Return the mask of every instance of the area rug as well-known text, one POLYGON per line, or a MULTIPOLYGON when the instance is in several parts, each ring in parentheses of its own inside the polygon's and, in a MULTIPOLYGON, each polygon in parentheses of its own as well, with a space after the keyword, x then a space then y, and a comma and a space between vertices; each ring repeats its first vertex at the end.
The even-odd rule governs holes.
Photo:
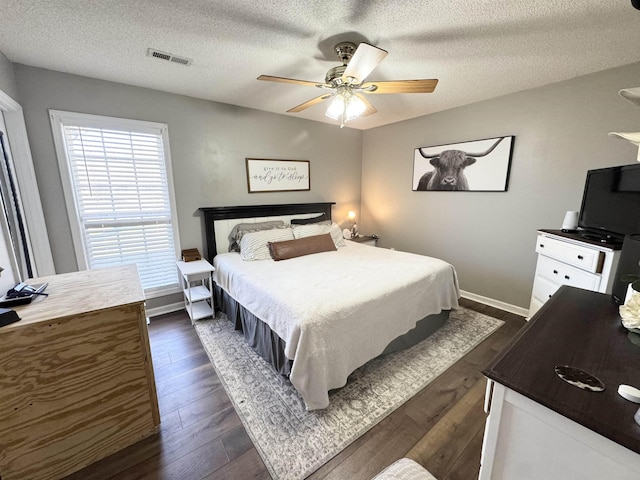
POLYGON ((307 412, 303 401, 289 381, 278 374, 245 343, 241 333, 234 331, 232 323, 220 312, 214 319, 195 322, 195 328, 232 402, 256 448, 274 480, 296 480, 305 478, 316 470, 413 396, 502 325, 502 321, 462 308, 452 312, 447 323, 427 339, 411 348, 374 359, 353 373, 345 387, 331 392, 328 409, 307 412))

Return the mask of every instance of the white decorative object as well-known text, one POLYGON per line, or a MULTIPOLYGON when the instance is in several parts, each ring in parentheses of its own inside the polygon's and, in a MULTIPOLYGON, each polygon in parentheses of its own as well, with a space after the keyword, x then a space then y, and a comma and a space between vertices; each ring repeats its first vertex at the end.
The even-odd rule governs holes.
POLYGON ((352 221, 352 226, 349 233, 349 237, 345 235, 345 238, 350 239, 356 237, 358 237, 358 233, 357 224, 355 223, 356 213, 353 211, 349 211, 348 214, 348 218, 351 223, 352 221))
POLYGON ((343 237, 346 239, 351 239, 351 230, 345 228, 343 231, 343 237))
POLYGON ((632 386, 624 384, 620 384, 618 388, 618 394, 622 397, 629 401, 640 404, 640 390, 632 386))
POLYGON ((635 291, 635 289, 634 291, 630 282, 628 285, 628 286, 624 301, 625 304, 631 297, 635 291))
POLYGON ((562 227, 561 227, 563 231, 567 230, 568 231, 576 230, 578 225, 578 211, 567 211, 565 215, 562 223, 562 227))
POLYGON ((631 330, 640 328, 640 292, 633 291, 633 294, 626 300, 624 304, 619 307, 619 312, 622 319, 622 323, 625 328, 631 330))
MULTIPOLYGON (((640 162, 640 132, 610 132, 609 135, 610 136, 627 140, 635 145, 639 148, 637 157, 637 161, 640 162)), ((640 87, 634 87, 632 88, 622 89, 617 93, 621 96, 635 105, 640 107, 640 87)))

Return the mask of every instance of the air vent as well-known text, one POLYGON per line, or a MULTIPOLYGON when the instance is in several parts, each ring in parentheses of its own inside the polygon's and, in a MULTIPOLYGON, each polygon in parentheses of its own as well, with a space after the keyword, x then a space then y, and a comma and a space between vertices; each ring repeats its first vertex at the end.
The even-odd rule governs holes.
POLYGON ((163 60, 172 62, 187 66, 191 64, 192 60, 188 58, 182 57, 177 56, 170 53, 164 52, 151 48, 149 48, 147 52, 148 56, 156 58, 163 60))

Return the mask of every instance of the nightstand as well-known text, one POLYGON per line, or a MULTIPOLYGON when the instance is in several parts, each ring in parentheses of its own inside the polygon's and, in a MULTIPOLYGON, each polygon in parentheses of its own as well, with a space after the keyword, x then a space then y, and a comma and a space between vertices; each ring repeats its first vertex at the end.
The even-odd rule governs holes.
POLYGON ((377 245, 377 237, 369 236, 362 236, 354 237, 348 240, 358 243, 362 244, 376 247, 377 245))
POLYGON ((191 320, 192 325, 196 320, 208 317, 212 317, 214 314, 213 289, 212 274, 216 269, 206 260, 198 260, 189 262, 177 261, 176 263, 184 296, 185 308, 191 320))

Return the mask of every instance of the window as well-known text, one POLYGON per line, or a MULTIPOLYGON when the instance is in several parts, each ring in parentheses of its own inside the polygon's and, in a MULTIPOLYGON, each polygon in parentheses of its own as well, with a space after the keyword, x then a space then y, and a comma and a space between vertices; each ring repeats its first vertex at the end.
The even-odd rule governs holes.
POLYGON ((160 296, 177 291, 177 273, 175 263, 179 250, 168 143, 167 126, 162 124, 57 111, 52 110, 50 114, 79 268, 97 269, 136 262, 142 285, 148 297, 160 296))

